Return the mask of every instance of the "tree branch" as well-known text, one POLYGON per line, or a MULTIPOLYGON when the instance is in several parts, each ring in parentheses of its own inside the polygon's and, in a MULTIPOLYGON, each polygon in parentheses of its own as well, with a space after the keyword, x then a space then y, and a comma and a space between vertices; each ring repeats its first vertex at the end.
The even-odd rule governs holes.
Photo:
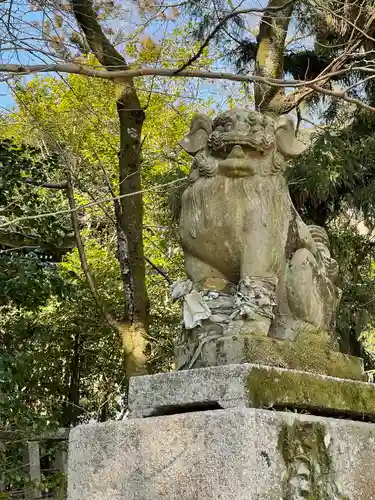
POLYGON ((0 73, 24 74, 55 72, 66 73, 117 81, 126 81, 136 77, 156 76, 169 77, 201 78, 206 79, 230 80, 241 82, 257 82, 277 87, 281 86, 288 87, 306 87, 325 79, 339 76, 353 71, 369 73, 375 73, 375 67, 362 66, 358 67, 352 65, 337 71, 331 72, 311 80, 280 79, 255 75, 242 75, 224 72, 214 72, 203 70, 191 70, 181 71, 175 68, 164 68, 160 67, 131 69, 112 71, 98 70, 73 63, 63 63, 51 65, 30 65, 0 64, 0 73))
POLYGON ((172 281, 166 273, 149 259, 148 257, 145 257, 146 262, 155 270, 171 285, 172 283, 172 281))
POLYGON ((93 8, 91 0, 71 0, 74 14, 79 25, 84 33, 91 50, 103 66, 108 69, 116 67, 127 68, 126 62, 122 55, 118 52, 112 44, 107 38, 97 20, 97 16, 93 8))
MULTIPOLYGON (((76 74, 110 80, 121 81, 130 80, 135 77, 156 76, 197 78, 227 80, 243 82, 258 82, 277 87, 289 87, 304 88, 303 92, 310 94, 314 91, 344 100, 374 113, 375 108, 364 103, 358 99, 351 98, 345 95, 345 91, 330 91, 316 84, 320 82, 326 83, 329 79, 352 72, 375 73, 375 68, 363 66, 361 67, 351 66, 319 76, 313 80, 304 81, 291 79, 292 80, 263 77, 255 75, 238 75, 230 73, 193 70, 186 70, 177 72, 177 69, 158 68, 144 68, 113 71, 97 70, 72 63, 65 64, 45 65, 29 65, 23 66, 12 64, 0 64, 0 72, 19 74, 27 74, 41 72, 58 72, 76 74)), ((294 108, 303 98, 299 98, 293 103, 291 98, 289 106, 285 108, 283 112, 286 113, 294 108)), ((297 99, 295 95, 293 99, 297 99)))
POLYGON ((67 189, 68 185, 67 182, 55 183, 50 183, 46 182, 46 183, 41 182, 31 179, 21 179, 23 183, 38 187, 43 187, 43 188, 60 190, 67 189))
POLYGON ((226 24, 229 20, 237 16, 252 13, 262 13, 270 11, 278 11, 284 9, 287 5, 291 4, 296 0, 288 0, 284 5, 280 6, 272 6, 264 8, 251 8, 245 9, 235 10, 223 17, 216 26, 206 38, 195 55, 194 55, 176 71, 176 75, 192 64, 201 56, 204 50, 209 44, 209 43, 216 35, 226 24))
POLYGON ((363 102, 356 98, 352 98, 346 95, 345 90, 341 91, 335 91, 327 89, 317 85, 312 84, 311 88, 319 93, 323 94, 328 95, 335 98, 344 100, 349 103, 354 104, 366 110, 371 112, 375 112, 375 107, 369 105, 363 102))
MULTIPOLYGON (((362 29, 355 23, 354 23, 348 18, 341 15, 337 12, 327 7, 327 2, 313 2, 312 0, 311 4, 317 8, 322 10, 343 21, 349 25, 362 35, 365 38, 373 43, 375 42, 375 39, 366 32, 366 28, 362 29)), ((373 13, 367 20, 367 26, 373 22, 375 17, 373 13)))
MULTIPOLYGON (((145 361, 144 348, 146 341, 140 333, 129 322, 130 318, 125 318, 125 321, 119 322, 106 310, 105 306, 98 293, 88 265, 83 242, 80 233, 74 194, 73 178, 70 166, 68 166, 67 173, 67 191, 73 228, 82 269, 91 293, 98 307, 100 313, 111 327, 117 331, 122 339, 124 352, 124 366, 127 376, 143 373, 146 371, 145 366, 145 361)), ((125 238, 122 243, 127 244, 126 235, 122 232, 119 234, 125 238)), ((119 243, 119 251, 124 249, 119 243)), ((115 203, 119 200, 114 199, 115 203)), ((125 249, 127 253, 127 246, 125 249)))
POLYGON ((71 211, 71 219, 76 243, 80 259, 82 270, 84 274, 91 293, 98 307, 101 316, 103 316, 109 325, 118 331, 119 329, 116 320, 106 311, 102 301, 98 293, 87 262, 86 254, 80 232, 74 193, 73 178, 70 166, 67 167, 67 193, 69 204, 71 211))
MULTIPOLYGON (((347 44, 346 50, 327 65, 321 72, 319 76, 310 82, 314 85, 306 85, 306 89, 298 89, 286 97, 284 103, 284 108, 283 112, 287 113, 296 107, 303 101, 311 97, 315 92, 319 92, 328 95, 347 101, 369 111, 374 111, 374 108, 365 104, 358 99, 354 99, 346 96, 345 92, 337 91, 331 91, 327 89, 323 89, 321 85, 327 83, 336 72, 343 71, 343 67, 354 60, 361 59, 361 54, 356 53, 361 48, 368 37, 366 37, 366 32, 370 30, 373 23, 374 16, 369 16, 362 30, 360 30, 361 36, 347 44), (317 82, 318 77, 322 81, 320 86, 314 86, 317 82)), ((353 64, 346 67, 354 70, 353 64)), ((366 70, 370 70, 370 65, 368 65, 366 70)), ((373 51, 366 51, 370 54, 373 51)), ((373 68, 374 66, 373 61, 371 61, 373 68)), ((368 61, 362 61, 366 63, 368 61)))

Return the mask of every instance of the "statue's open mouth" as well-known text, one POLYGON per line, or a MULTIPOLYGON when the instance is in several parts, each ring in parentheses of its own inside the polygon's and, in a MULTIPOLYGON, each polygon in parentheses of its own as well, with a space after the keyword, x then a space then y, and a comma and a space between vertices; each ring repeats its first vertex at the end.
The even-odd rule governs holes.
POLYGON ((244 151, 259 151, 264 149, 263 145, 258 145, 249 139, 236 139, 235 141, 225 140, 223 140, 222 150, 230 154, 232 150, 236 148, 236 146, 238 146, 244 151))
POLYGON ((222 149, 222 153, 229 151, 226 157, 218 162, 218 167, 220 172, 225 175, 233 177, 239 177, 255 175, 257 172, 257 160, 262 160, 266 154, 271 148, 264 149, 258 148, 257 149, 248 141, 245 140, 236 142, 235 144, 227 142, 222 149))

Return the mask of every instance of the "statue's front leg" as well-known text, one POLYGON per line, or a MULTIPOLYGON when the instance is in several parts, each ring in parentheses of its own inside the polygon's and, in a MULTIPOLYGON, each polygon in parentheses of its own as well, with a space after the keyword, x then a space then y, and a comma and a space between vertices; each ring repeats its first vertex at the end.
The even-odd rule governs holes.
POLYGON ((270 239, 269 231, 265 231, 259 230, 256 235, 252 234, 247 240, 243 247, 241 263, 241 279, 238 286, 238 295, 241 306, 241 314, 246 322, 247 332, 262 335, 268 335, 274 315, 274 310, 276 303, 276 288, 278 281, 278 274, 281 257, 281 244, 273 238, 270 239))

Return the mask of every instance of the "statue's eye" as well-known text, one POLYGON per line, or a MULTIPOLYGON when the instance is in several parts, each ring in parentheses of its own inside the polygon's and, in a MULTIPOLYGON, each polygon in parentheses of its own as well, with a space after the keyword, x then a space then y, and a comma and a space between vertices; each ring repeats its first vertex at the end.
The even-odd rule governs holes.
POLYGON ((231 121, 227 121, 224 126, 226 132, 228 132, 232 129, 233 125, 232 121, 230 120, 231 121))
POLYGON ((215 131, 218 132, 224 132, 225 130, 225 126, 223 124, 219 124, 215 127, 215 131))

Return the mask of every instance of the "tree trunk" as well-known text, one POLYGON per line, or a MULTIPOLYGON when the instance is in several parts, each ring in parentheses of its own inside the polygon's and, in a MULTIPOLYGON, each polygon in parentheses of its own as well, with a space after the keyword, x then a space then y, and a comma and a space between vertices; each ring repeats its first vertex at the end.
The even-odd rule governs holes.
MULTIPOLYGON (((284 9, 275 11, 269 10, 264 12, 260 25, 258 40, 255 75, 274 78, 283 78, 283 66, 285 47, 285 41, 294 5, 290 0, 269 0, 268 7, 279 7, 286 4, 284 9)), ((272 87, 257 83, 255 85, 255 105, 257 110, 263 113, 278 115, 282 113, 285 96, 285 89, 282 87, 272 87)))
POLYGON ((63 427, 68 427, 77 425, 79 416, 82 412, 79 407, 80 383, 80 364, 81 342, 81 338, 79 333, 75 333, 74 340, 73 350, 70 367, 70 375, 68 391, 63 411, 62 422, 63 427))
POLYGON ((149 305, 145 280, 145 266, 143 244, 143 198, 141 192, 141 162, 140 158, 141 148, 141 133, 145 115, 132 84, 125 84, 117 105, 120 127, 119 181, 120 205, 115 212, 118 225, 118 253, 126 298, 126 306, 124 311, 123 334, 123 342, 126 371, 138 374, 145 371, 146 356, 145 351, 147 343, 145 336, 148 332, 148 317, 149 305))
MULTIPOLYGON (((143 207, 142 196, 139 192, 141 188, 140 156, 141 150, 141 134, 145 115, 139 101, 133 81, 129 80, 117 83, 118 92, 117 105, 120 127, 119 178, 119 192, 122 197, 119 204, 115 202, 115 208, 117 224, 117 253, 123 280, 125 305, 123 318, 118 324, 122 336, 125 370, 128 375, 144 373, 146 361, 145 349, 147 344, 145 336, 148 331, 148 314, 149 306, 145 281, 145 269, 142 232, 143 224, 143 207)), ((98 22, 91 0, 71 0, 76 19, 86 37, 87 42, 91 50, 100 62, 108 71, 129 68, 124 58, 115 48, 106 37, 98 22)))

